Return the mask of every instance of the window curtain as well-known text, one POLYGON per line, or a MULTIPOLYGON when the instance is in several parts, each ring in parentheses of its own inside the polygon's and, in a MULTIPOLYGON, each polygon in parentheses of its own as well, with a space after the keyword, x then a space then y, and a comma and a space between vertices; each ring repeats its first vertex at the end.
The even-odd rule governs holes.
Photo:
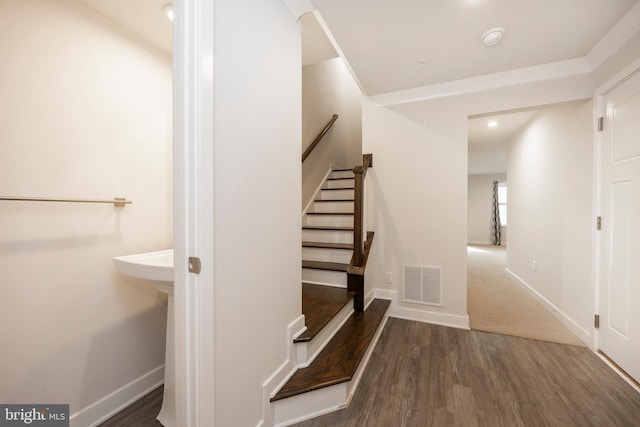
POLYGON ((493 181, 493 187, 492 210, 492 222, 491 231, 492 245, 500 245, 501 243, 500 224, 501 226, 499 207, 498 187, 499 181, 493 181))

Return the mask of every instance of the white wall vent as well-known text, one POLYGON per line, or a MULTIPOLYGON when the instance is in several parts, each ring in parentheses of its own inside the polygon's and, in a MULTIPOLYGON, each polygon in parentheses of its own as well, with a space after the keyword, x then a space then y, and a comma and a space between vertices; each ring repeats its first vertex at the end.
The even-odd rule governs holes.
POLYGON ((442 268, 437 266, 427 266, 403 265, 403 301, 414 303, 442 306, 442 268))

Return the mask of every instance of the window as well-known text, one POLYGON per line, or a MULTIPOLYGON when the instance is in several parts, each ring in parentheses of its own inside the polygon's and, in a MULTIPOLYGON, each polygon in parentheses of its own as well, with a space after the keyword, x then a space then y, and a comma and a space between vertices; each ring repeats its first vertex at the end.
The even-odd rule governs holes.
POLYGON ((502 182, 498 184, 498 195, 499 211, 501 226, 507 226, 507 182, 502 182))

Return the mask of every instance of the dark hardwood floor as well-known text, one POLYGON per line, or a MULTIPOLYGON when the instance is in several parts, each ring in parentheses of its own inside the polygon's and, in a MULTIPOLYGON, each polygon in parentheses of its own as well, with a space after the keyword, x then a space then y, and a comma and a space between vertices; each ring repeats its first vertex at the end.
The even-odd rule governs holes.
POLYGON ((162 424, 157 421, 156 418, 160 411, 162 405, 163 393, 163 387, 161 386, 137 401, 98 426, 99 427, 162 427, 162 424))
POLYGON ((640 395, 586 348, 482 332, 461 330, 391 318, 387 323, 360 384, 348 408, 300 424, 296 427, 353 426, 381 427, 394 426, 489 426, 562 427, 577 426, 636 427, 640 425, 640 395))
MULTIPOLYGON (((427 427, 515 426, 532 427, 636 427, 640 425, 640 395, 618 376, 594 354, 586 348, 482 332, 461 330, 397 319, 389 318, 358 388, 348 408, 298 424, 297 427, 389 427, 404 426, 427 427)), ((160 388, 106 422, 100 427, 160 427, 155 418, 160 408, 162 392, 160 388)))

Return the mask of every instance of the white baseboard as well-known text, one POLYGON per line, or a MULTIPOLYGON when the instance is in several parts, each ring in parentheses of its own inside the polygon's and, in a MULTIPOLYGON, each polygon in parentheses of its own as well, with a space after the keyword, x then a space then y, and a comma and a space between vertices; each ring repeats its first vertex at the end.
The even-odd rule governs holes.
POLYGON ((95 426, 109 418, 163 384, 164 380, 164 365, 161 365, 101 399, 70 416, 70 427, 90 427, 95 426))
POLYGON ((519 283, 523 286, 523 288, 566 327, 590 348, 593 346, 592 341, 592 337, 590 333, 584 329, 570 317, 563 312, 526 282, 516 274, 506 267, 505 271, 519 283))
MULTIPOLYGON (((376 290, 372 289, 370 292, 365 295, 364 300, 364 305, 365 309, 372 303, 374 298, 375 298, 374 291, 376 290)), ((383 299, 389 299, 387 298, 380 298, 383 299)))
POLYGON ((392 301, 388 316, 403 319, 416 321, 461 329, 470 330, 468 314, 463 316, 446 313, 436 312, 403 307, 399 307, 398 302, 398 294, 396 290, 378 289, 374 289, 374 294, 376 298, 390 299, 392 301))
POLYGON ((274 418, 273 409, 270 400, 275 394, 291 377, 297 369, 296 360, 296 350, 293 340, 306 330, 305 319, 304 315, 301 315, 288 325, 286 341, 287 359, 262 385, 262 401, 263 405, 262 414, 262 418, 256 427, 267 426, 272 426, 274 423, 274 418))
POLYGON ((468 241, 467 244, 470 245, 478 245, 487 246, 491 245, 491 241, 477 241, 473 240, 475 241, 468 241))

